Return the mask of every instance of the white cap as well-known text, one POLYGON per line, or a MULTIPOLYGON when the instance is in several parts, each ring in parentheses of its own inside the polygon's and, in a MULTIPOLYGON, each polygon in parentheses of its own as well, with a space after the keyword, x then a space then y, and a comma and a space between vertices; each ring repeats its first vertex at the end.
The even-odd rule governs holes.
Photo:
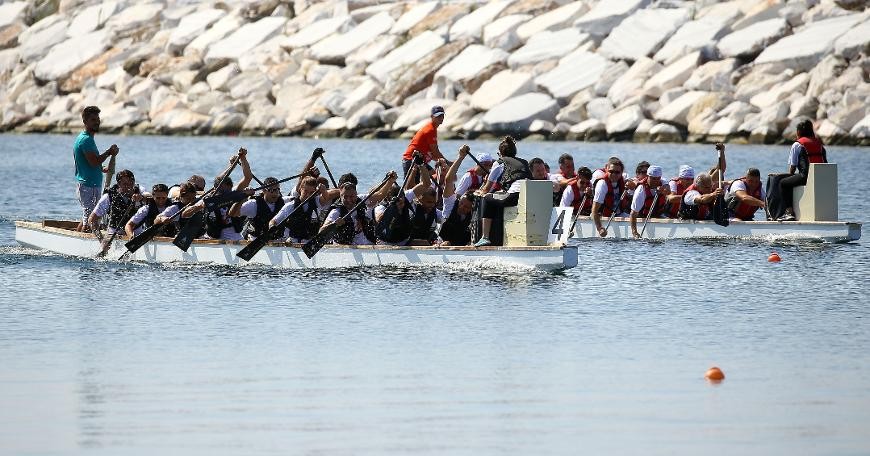
POLYGON ((662 177, 662 168, 659 166, 653 165, 648 168, 647 173, 648 177, 662 177))
POLYGON ((488 153, 484 152, 479 154, 476 157, 478 162, 487 162, 491 163, 495 161, 492 155, 488 153))
POLYGON ((690 166, 686 165, 681 165, 679 169, 679 173, 678 178, 694 179, 695 175, 694 169, 690 166))

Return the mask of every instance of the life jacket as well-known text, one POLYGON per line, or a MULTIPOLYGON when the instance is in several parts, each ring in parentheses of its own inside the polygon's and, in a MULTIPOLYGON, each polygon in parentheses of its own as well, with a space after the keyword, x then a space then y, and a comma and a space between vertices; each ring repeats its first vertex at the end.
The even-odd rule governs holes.
POLYGON ((605 177, 596 180, 593 184, 593 189, 597 186, 597 182, 603 180, 607 188, 604 204, 601 205, 599 212, 603 217, 609 217, 613 212, 615 210, 622 212, 624 203, 621 201, 617 202, 614 193, 616 193, 621 196, 624 194, 625 184, 623 177, 620 177, 618 181, 615 185, 609 178, 605 177))
MULTIPOLYGON (((123 231, 126 224, 134 214, 135 204, 131 197, 125 196, 119 192, 117 183, 104 192, 109 196, 109 209, 107 213, 107 220, 106 225, 116 230, 123 231)), ((138 193, 138 186, 135 186, 133 191, 138 193)))
MULTIPOLYGON (((361 231, 369 241, 373 243, 377 241, 373 220, 366 216, 366 208, 357 209, 353 217, 349 217, 344 224, 337 231, 334 238, 334 243, 345 245, 353 245, 355 237, 360 231, 357 231, 357 220, 362 228, 361 231)), ((346 216, 349 210, 344 205, 332 206, 339 211, 339 216, 342 217, 346 216)), ((361 201, 358 197, 354 205, 355 206, 361 201)))
MULTIPOLYGON (((317 213, 317 205, 313 198, 307 204, 307 206, 295 211, 295 214, 291 214, 288 218, 285 225, 288 229, 290 238, 301 239, 310 239, 320 230, 320 220, 317 213)), ((297 196, 291 200, 294 204, 294 209, 302 202, 297 196)))
POLYGON ((806 161, 804 161, 802 156, 799 158, 798 167, 799 172, 804 175, 808 175, 809 167, 809 163, 825 163, 826 161, 823 152, 823 145, 819 139, 814 137, 813 138, 801 137, 796 140, 804 147, 806 154, 806 161))
POLYGON ((583 204, 583 208, 580 208, 580 205, 583 200, 583 191, 580 190, 579 185, 576 181, 570 185, 573 193, 573 197, 571 205, 575 211, 580 211, 578 215, 590 215, 593 202, 593 198, 586 197, 585 202, 583 204))
POLYGON ((241 233, 244 227, 244 217, 230 217, 227 221, 225 217, 228 208, 215 207, 214 209, 210 210, 206 213, 205 223, 206 227, 206 234, 213 239, 220 239, 222 232, 225 228, 233 228, 236 233, 241 233))
MULTIPOLYGON (((681 206, 682 198, 680 198, 677 202, 673 203, 668 203, 665 212, 667 217, 672 218, 677 218, 679 215, 679 210, 681 206)), ((677 178, 673 178, 668 182, 675 182, 676 184, 677 191, 670 193, 673 195, 682 196, 689 187, 684 185, 681 179, 677 178)))
POLYGON ((531 173, 527 161, 516 157, 502 157, 497 161, 504 165, 504 169, 498 180, 498 183, 502 189, 509 190, 512 184, 518 180, 529 179, 531 178, 531 173))
MULTIPOLYGON (((169 237, 173 237, 184 228, 193 217, 200 216, 199 212, 190 217, 185 218, 180 215, 175 217, 171 227, 169 226, 163 229, 163 235, 169 237)), ((177 207, 179 211, 182 211, 186 205, 180 201, 175 201, 168 204, 167 208, 171 206, 177 207)), ((205 234, 205 230, 203 229, 199 232, 195 234, 194 238, 198 238, 205 234)))
POLYGON ((475 167, 468 170, 467 173, 470 177, 470 183, 469 187, 467 191, 473 191, 478 189, 482 186, 483 178, 477 174, 475 167))
POLYGON ((246 234, 250 236, 259 237, 265 234, 268 230, 268 224, 280 210, 284 206, 284 201, 283 197, 279 198, 274 204, 274 208, 270 209, 262 194, 254 198, 256 202, 257 208, 255 217, 249 219, 246 228, 246 234))
POLYGON ((470 213, 463 218, 458 212, 460 201, 461 200, 457 199, 448 217, 441 225, 440 234, 441 239, 448 242, 452 245, 457 246, 468 245, 471 241, 471 229, 472 213, 470 213))
POLYGON ((395 203, 391 203, 386 206, 386 209, 376 227, 376 235, 378 240, 393 244, 402 242, 410 238, 411 230, 411 221, 409 207, 407 201, 402 210, 400 211, 395 203))
MULTIPOLYGON (((148 211, 145 218, 134 227, 134 231, 142 227, 146 229, 152 226, 157 216, 169 207, 173 205, 173 203, 167 200, 167 206, 163 208, 158 207, 157 202, 150 198, 147 203, 148 211)), ((174 226, 168 224, 162 231, 162 236, 174 236, 175 234, 174 226)))
POLYGON ((666 198, 665 198, 659 194, 658 199, 650 187, 646 184, 646 180, 643 185, 643 189, 645 193, 645 198, 644 203, 639 215, 644 218, 649 214, 652 208, 651 218, 657 218, 661 216, 665 209, 666 203, 666 198), (654 208, 652 206, 653 200, 656 199, 656 204, 654 208))
POLYGON ((696 184, 693 184, 686 189, 681 198, 681 203, 679 211, 679 216, 681 219, 694 220, 706 220, 712 208, 712 204, 699 204, 691 205, 684 203, 685 195, 691 191, 698 189, 696 184))
MULTIPOLYGON (((754 214, 760 207, 750 205, 742 202, 733 194, 729 192, 729 197, 734 199, 729 202, 735 206, 732 208, 733 216, 742 220, 751 220, 754 218, 754 214)), ((738 179, 743 181, 746 187, 748 195, 760 200, 762 195, 762 188, 760 184, 755 191, 751 191, 748 182, 743 178, 738 179)))
POLYGON ((421 239, 431 241, 435 239, 434 225, 436 218, 436 210, 434 208, 427 214, 421 204, 414 204, 414 212, 411 218, 411 228, 410 239, 421 239))

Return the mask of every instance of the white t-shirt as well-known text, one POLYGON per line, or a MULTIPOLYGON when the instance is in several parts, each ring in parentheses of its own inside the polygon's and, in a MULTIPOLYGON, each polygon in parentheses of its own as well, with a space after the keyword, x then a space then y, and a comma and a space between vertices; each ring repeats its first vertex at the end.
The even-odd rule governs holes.
MULTIPOLYGON (((359 226, 359 222, 357 218, 357 209, 351 211, 349 217, 345 219, 345 223, 353 223, 355 227, 355 234, 353 240, 353 245, 372 245, 371 241, 366 237, 363 231, 363 227, 359 226)), ((340 217, 340 210, 336 208, 330 211, 326 218, 324 225, 335 223, 340 217)), ((366 216, 371 220, 374 212, 372 208, 367 208, 363 210, 366 212, 366 216)))
POLYGON ((698 197, 702 196, 698 190, 693 189, 686 192, 683 196, 683 202, 688 205, 692 206, 696 205, 695 200, 698 197))
MULTIPOLYGON (((271 223, 278 224, 284 221, 294 209, 296 205, 296 200, 292 199, 292 197, 285 198, 285 203, 276 215, 272 218, 271 223)), ((312 221, 318 219, 318 214, 323 208, 321 202, 321 198, 318 196, 313 199, 315 203, 316 210, 312 212, 311 217, 312 221)), ((285 240, 290 236, 289 229, 285 229, 284 232, 283 239, 285 240)), ((292 241, 300 243, 306 241, 305 239, 301 239, 293 238, 292 241)))
MULTIPOLYGON (((488 180, 492 182, 497 182, 500 178, 504 171, 504 164, 500 162, 496 162, 496 164, 491 168, 488 180)), ((508 188, 508 193, 518 193, 520 190, 520 180, 516 180, 518 181, 513 182, 509 189, 508 188)))
MULTIPOLYGON (((745 183, 739 179, 732 182, 730 186, 729 193, 737 195, 736 194, 737 191, 746 191, 748 195, 749 193, 745 183)), ((766 193, 765 189, 763 185, 760 186, 761 196, 761 200, 766 201, 766 193)))
MULTIPOLYGON (((473 179, 470 174, 466 171, 459 180, 456 186, 456 193, 461 195, 467 192, 471 187, 473 179)), ((482 183, 483 178, 479 176, 478 177, 482 183)))
MULTIPOLYGON (((608 188, 607 183, 605 179, 601 179, 595 185, 593 201, 595 203, 604 204, 606 197, 608 188)), ((614 201, 616 201, 620 198, 619 189, 615 184, 612 192, 614 201)))
MULTIPOLYGON (((130 222, 133 222, 134 226, 142 223, 146 218, 150 207, 146 204, 139 208, 130 220, 130 222)), ((142 225, 134 230, 134 235, 138 235, 146 228, 142 225)), ((170 207, 168 206, 162 211, 159 212, 162 213, 170 207)))
POLYGON ((791 147, 788 161, 788 165, 797 167, 798 165, 800 153, 805 150, 803 145, 796 141, 791 147))
MULTIPOLYGON (((646 184, 640 184, 636 189, 634 193, 631 205, 631 210, 640 213, 642 210, 646 200, 646 184)), ((659 195, 659 201, 656 202, 657 207, 660 203, 660 202, 664 197, 659 195)), ((653 190, 653 199, 657 193, 657 190, 653 190)))

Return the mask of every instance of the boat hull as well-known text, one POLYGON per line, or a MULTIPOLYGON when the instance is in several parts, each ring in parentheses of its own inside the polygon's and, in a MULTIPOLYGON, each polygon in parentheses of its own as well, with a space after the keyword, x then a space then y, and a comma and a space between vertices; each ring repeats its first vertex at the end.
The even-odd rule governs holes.
MULTIPOLYGON (((291 269, 334 268, 365 266, 418 264, 430 265, 439 264, 456 264, 483 267, 517 267, 553 271, 571 268, 577 265, 577 248, 572 246, 512 247, 406 247, 384 246, 349 246, 327 245, 312 259, 307 258, 299 245, 290 246, 274 243, 268 244, 247 263, 235 254, 247 245, 247 241, 195 240, 186 253, 173 245, 171 238, 156 238, 126 258, 130 260, 152 263, 170 263, 177 262, 225 265, 239 265, 252 264, 291 269)), ((74 232, 69 229, 70 222, 28 222, 16 221, 16 241, 21 245, 76 257, 95 258, 101 249, 100 243, 91 234, 74 232)), ((126 251, 124 244, 127 240, 118 238, 114 240, 105 257, 111 259, 119 259, 126 251)))
MULTIPOLYGON (((650 219, 642 236, 647 239, 728 238, 744 238, 810 240, 837 243, 855 241, 861 238, 861 223, 849 222, 799 222, 755 221, 751 222, 733 221, 726 228, 711 221, 703 221, 668 219, 650 219)), ((591 217, 581 216, 577 220, 572 237, 576 239, 590 239, 599 237, 591 217)), ((607 238, 633 238, 629 218, 615 217, 608 230, 607 238)), ((643 221, 638 219, 637 226, 640 232, 643 225, 643 221)), ((607 219, 601 221, 606 226, 607 219)))

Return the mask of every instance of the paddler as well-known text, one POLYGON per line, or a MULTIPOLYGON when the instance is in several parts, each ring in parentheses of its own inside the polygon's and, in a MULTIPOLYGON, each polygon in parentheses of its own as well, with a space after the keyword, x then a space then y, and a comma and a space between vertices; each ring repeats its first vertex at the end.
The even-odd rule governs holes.
POLYGON ((623 162, 618 157, 611 157, 608 162, 605 168, 606 176, 595 181, 593 185, 594 187, 593 202, 591 210, 592 218, 599 236, 604 237, 607 235, 607 230, 602 223, 602 217, 609 217, 613 214, 623 217, 630 215, 625 212, 624 201, 628 184, 623 176, 624 168, 623 162))
POLYGON ((259 195, 245 201, 236 203, 230 208, 227 215, 232 218, 235 217, 243 217, 247 219, 246 226, 244 232, 248 239, 254 239, 262 235, 267 231, 269 222, 273 219, 285 204, 291 201, 291 197, 283 197, 278 179, 270 176, 264 179, 263 184, 265 187, 259 195))
MULTIPOLYGON (((159 183, 152 186, 151 195, 146 199, 146 204, 139 208, 133 216, 127 223, 125 227, 125 231, 128 236, 132 237, 139 234, 144 230, 153 225, 157 216, 164 212, 171 203, 168 197, 169 189, 166 184, 159 183)), ((165 236, 174 236, 173 232, 165 230, 161 233, 165 236)))
POLYGON ((489 238, 494 217, 501 217, 504 207, 515 207, 519 201, 520 182, 531 178, 531 173, 528 162, 516 156, 517 152, 515 140, 510 136, 506 136, 499 145, 498 152, 500 157, 494 167, 490 170, 490 174, 486 184, 475 193, 482 198, 481 211, 482 211, 481 232, 482 237, 475 243, 476 248, 494 244, 489 238), (501 189, 507 189, 494 193, 490 193, 494 183, 498 183, 501 189))
POLYGON ((469 146, 463 145, 459 150, 459 154, 448 170, 445 179, 445 186, 442 212, 441 216, 443 220, 440 227, 439 234, 441 245, 452 246, 461 246, 468 245, 471 240, 471 226, 473 203, 471 192, 461 193, 456 192, 452 184, 455 180, 457 171, 461 163, 470 150, 469 146))
POLYGON ((784 221, 795 221, 795 215, 793 205, 793 191, 794 187, 806 185, 810 163, 828 163, 826 150, 820 139, 814 133, 812 122, 807 119, 798 123, 796 127, 797 139, 792 145, 788 162, 788 176, 779 181, 779 193, 785 213, 777 220, 784 221))
POLYGON ((77 227, 77 231, 84 231, 88 230, 87 222, 100 197, 103 186, 103 171, 102 164, 107 158, 117 155, 119 149, 116 144, 112 144, 104 153, 100 154, 96 145, 94 137, 99 130, 101 122, 100 117, 100 109, 96 106, 88 106, 83 109, 81 116, 85 128, 77 137, 73 146, 75 169, 77 184, 77 198, 81 207, 82 215, 77 227))
POLYGON ((292 212, 292 218, 287 223, 285 234, 287 242, 298 243, 304 243, 311 239, 320 229, 319 211, 328 207, 339 194, 339 189, 327 189, 326 185, 318 183, 318 179, 313 176, 305 176, 301 181, 299 196, 294 196, 285 203, 269 223, 269 228, 285 221, 292 212), (311 200, 307 199, 320 189, 320 194, 311 200), (295 207, 306 202, 300 210, 294 212, 295 207))
POLYGON ((669 193, 669 187, 662 182, 662 167, 653 165, 648 165, 644 171, 646 178, 638 186, 635 190, 631 203, 630 224, 633 236, 636 238, 640 237, 637 227, 637 219, 641 218, 645 219, 648 215, 651 218, 660 218, 664 211, 666 204, 665 200, 669 193))
POLYGON ((729 190, 725 198, 732 218, 745 221, 750 221, 754 220, 754 215, 757 210, 765 207, 766 194, 761 181, 760 172, 757 168, 749 168, 744 176, 731 182, 729 190))
POLYGON ((670 179, 668 183, 670 192, 666 199, 667 201, 666 215, 670 218, 678 218, 682 197, 686 190, 694 183, 695 175, 693 167, 686 165, 680 165, 677 177, 670 179))
POLYGON ((711 176, 706 173, 701 173, 695 179, 695 183, 687 188, 681 199, 679 214, 680 219, 693 220, 708 220, 712 219, 713 213, 712 209, 717 197, 723 194, 722 188, 714 188, 713 182, 711 176))
POLYGON ((132 171, 126 169, 117 173, 116 184, 105 191, 87 220, 92 229, 97 229, 103 217, 107 216, 106 222, 108 235, 117 232, 124 233, 126 224, 145 200, 144 189, 137 185, 132 171))
POLYGON ((575 213, 579 210, 581 215, 587 216, 591 214, 593 190, 591 185, 592 171, 587 167, 583 166, 577 170, 575 178, 570 180, 563 193, 560 203, 560 207, 574 207, 575 213), (579 207, 582 203, 583 207, 579 207))

